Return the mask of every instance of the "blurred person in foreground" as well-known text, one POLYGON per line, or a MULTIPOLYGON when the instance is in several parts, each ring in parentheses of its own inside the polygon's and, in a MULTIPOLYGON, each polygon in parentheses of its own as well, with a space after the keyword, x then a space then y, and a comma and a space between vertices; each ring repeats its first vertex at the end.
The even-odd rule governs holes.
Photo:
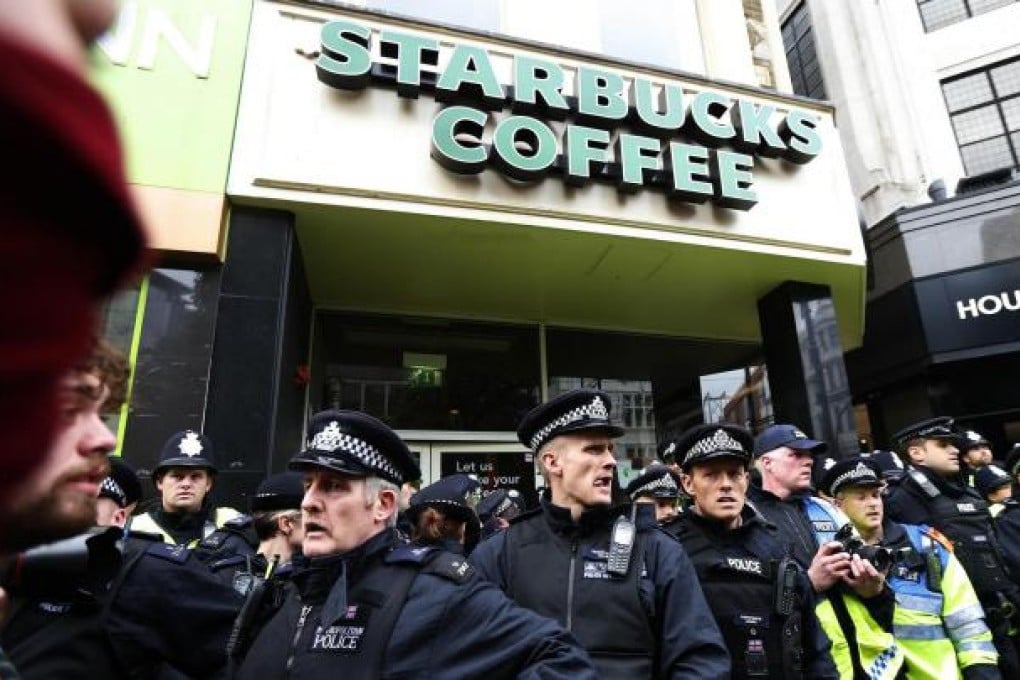
POLYGON ((0 287, 4 297, 0 309, 0 416, 6 438, 3 456, 4 475, 0 478, 0 553, 18 540, 4 537, 7 529, 18 526, 3 512, 32 469, 41 464, 40 451, 46 449, 60 424, 58 401, 63 399, 62 379, 89 351, 96 325, 96 306, 139 267, 146 238, 129 196, 115 124, 107 106, 85 78, 88 45, 110 25, 120 4, 112 0, 4 0, 0 5, 0 143, 7 166, 15 169, 0 185, 0 287))

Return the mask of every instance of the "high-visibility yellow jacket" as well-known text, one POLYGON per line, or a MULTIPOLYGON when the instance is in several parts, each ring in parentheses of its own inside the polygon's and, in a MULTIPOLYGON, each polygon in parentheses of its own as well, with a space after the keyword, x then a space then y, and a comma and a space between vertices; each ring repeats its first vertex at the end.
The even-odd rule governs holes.
POLYGON ((886 523, 886 544, 890 546, 904 546, 903 532, 919 558, 900 561, 891 568, 886 582, 896 595, 893 619, 893 634, 897 643, 904 650, 909 677, 948 680, 961 677, 961 669, 980 664, 997 665, 998 655, 985 621, 983 609, 961 564, 940 540, 941 536, 926 526, 886 523))
MULTIPOLYGON (((131 530, 158 535, 162 536, 165 543, 173 544, 177 543, 169 532, 156 522, 151 512, 146 512, 132 518, 130 526, 131 530)), ((240 512, 228 507, 217 507, 214 512, 212 519, 208 520, 203 527, 202 538, 206 537, 231 520, 241 516, 240 512)), ((196 539, 188 543, 187 548, 194 548, 198 543, 200 539, 196 539)))
POLYGON ((832 643, 831 654, 841 678, 851 680, 855 677, 853 659, 856 652, 864 673, 873 680, 894 680, 905 661, 904 652, 897 644, 893 634, 874 620, 867 608, 854 592, 847 589, 834 589, 820 599, 816 607, 816 614, 824 631, 832 643), (836 608, 843 608, 849 619, 848 626, 844 626, 836 612, 836 608))

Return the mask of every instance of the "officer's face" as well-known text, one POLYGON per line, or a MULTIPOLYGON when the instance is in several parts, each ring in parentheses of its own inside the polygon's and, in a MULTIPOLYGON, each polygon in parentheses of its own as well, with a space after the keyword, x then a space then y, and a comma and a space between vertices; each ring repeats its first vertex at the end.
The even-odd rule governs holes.
POLYGON ((171 467, 156 481, 157 487, 161 494, 164 509, 171 512, 195 512, 199 511, 205 498, 212 486, 212 478, 206 469, 201 468, 185 467, 171 467))
POLYGON ((804 491, 810 488, 813 463, 813 455, 811 451, 795 449, 788 447, 782 447, 765 454, 761 458, 763 481, 769 480, 769 486, 775 485, 789 493, 804 491))
POLYGON ((368 493, 365 479, 323 470, 315 470, 307 473, 304 478, 305 493, 301 507, 304 538, 302 549, 305 556, 310 557, 342 553, 354 549, 384 529, 389 518, 397 511, 397 493, 384 489, 373 496, 368 493))
POLYGON ((111 526, 124 527, 127 519, 130 513, 127 509, 121 507, 114 501, 107 497, 99 497, 96 502, 96 519, 95 524, 98 526, 111 526))
POLYGON ((610 504, 612 500, 612 484, 616 462, 613 456, 614 442, 606 433, 595 430, 559 435, 543 450, 542 460, 549 475, 553 504, 579 511, 583 508, 610 504))
POLYGON ((960 469, 960 463, 958 450, 949 439, 926 439, 908 448, 908 454, 912 462, 917 465, 929 468, 941 476, 948 477, 956 475, 960 469))
POLYGON ((984 467, 992 463, 992 453, 989 447, 983 445, 971 448, 964 454, 964 459, 971 467, 975 468, 984 467))
POLYGON ((96 501, 102 480, 108 473, 107 454, 115 448, 116 439, 102 421, 103 407, 110 392, 97 375, 89 373, 75 372, 65 377, 59 387, 59 430, 42 463, 25 483, 20 486, 10 501, 11 515, 4 527, 7 536, 4 548, 14 550, 74 535, 93 525, 96 517, 96 501))
POLYGON ((720 458, 691 466, 691 471, 682 476, 682 482, 685 490, 692 500, 692 508, 695 513, 731 526, 735 523, 744 507, 749 480, 746 466, 742 461, 732 458, 720 458))
POLYGON ((850 521, 862 535, 870 535, 879 530, 882 524, 884 507, 882 497, 882 487, 851 486, 840 490, 835 499, 836 505, 844 511, 850 521))

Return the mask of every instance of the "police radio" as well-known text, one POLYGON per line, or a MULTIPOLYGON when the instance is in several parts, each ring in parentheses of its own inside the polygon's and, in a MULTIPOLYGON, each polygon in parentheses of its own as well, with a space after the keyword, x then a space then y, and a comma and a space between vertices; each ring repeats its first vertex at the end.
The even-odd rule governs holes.
POLYGON ((629 517, 622 515, 616 519, 612 530, 607 568, 608 574, 618 577, 625 577, 628 571, 630 559, 634 544, 636 531, 634 521, 629 517))
POLYGON ((796 600, 797 577, 799 569, 793 559, 788 556, 780 561, 777 571, 775 585, 775 610, 778 615, 788 616, 793 613, 796 600))

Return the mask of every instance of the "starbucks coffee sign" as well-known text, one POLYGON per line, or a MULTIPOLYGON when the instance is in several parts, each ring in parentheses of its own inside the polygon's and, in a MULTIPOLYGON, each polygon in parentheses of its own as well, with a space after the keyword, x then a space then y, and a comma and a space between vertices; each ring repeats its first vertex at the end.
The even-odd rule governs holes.
POLYGON ((553 61, 519 54, 513 56, 511 84, 500 82, 488 50, 470 45, 444 46, 445 67, 439 68, 441 44, 434 38, 388 30, 377 31, 349 19, 326 22, 320 32, 321 48, 315 65, 320 82, 344 90, 359 90, 374 84, 394 86, 399 97, 414 99, 425 91, 447 106, 434 117, 431 134, 431 157, 449 172, 474 175, 491 166, 519 182, 535 182, 557 174, 569 185, 582 186, 593 181, 614 182, 622 192, 635 192, 644 187, 657 187, 679 201, 694 203, 710 202, 729 209, 748 210, 758 202, 753 175, 756 157, 782 159, 801 166, 816 158, 823 148, 816 114, 793 108, 786 110, 709 90, 694 91, 678 82, 625 76, 588 65, 568 70, 553 61))

